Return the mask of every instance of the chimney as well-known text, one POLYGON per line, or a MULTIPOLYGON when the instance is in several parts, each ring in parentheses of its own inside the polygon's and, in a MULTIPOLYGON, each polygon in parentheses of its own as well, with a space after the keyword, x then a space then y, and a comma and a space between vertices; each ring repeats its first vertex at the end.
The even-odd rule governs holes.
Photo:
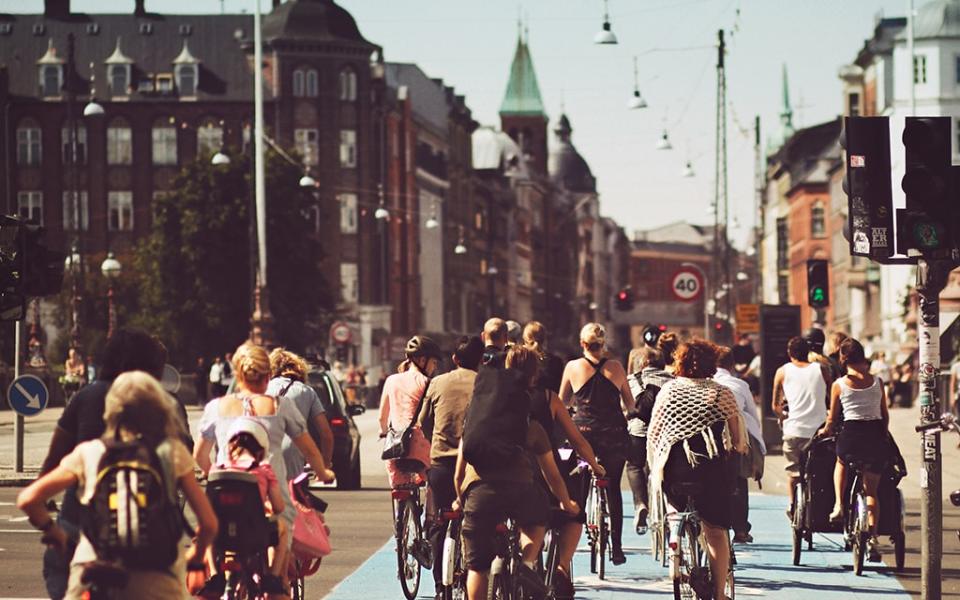
POLYGON ((70 14, 70 0, 44 0, 44 15, 49 18, 67 18, 70 14))
POLYGON ((145 0, 135 0, 135 8, 134 15, 140 17, 138 16, 143 16, 146 14, 145 5, 145 0))

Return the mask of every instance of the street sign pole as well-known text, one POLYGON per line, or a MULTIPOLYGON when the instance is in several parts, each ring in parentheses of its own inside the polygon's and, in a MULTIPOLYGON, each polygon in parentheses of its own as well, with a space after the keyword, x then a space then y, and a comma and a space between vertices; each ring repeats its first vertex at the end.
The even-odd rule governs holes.
MULTIPOLYGON (((939 294, 945 287, 948 274, 956 265, 950 261, 940 260, 928 260, 920 258, 917 265, 917 289, 919 297, 920 319, 918 328, 919 350, 919 399, 921 424, 940 421, 941 405, 938 395, 937 382, 940 366, 939 333, 939 294)), ((923 462, 920 474, 921 497, 921 600, 941 600, 942 550, 942 462, 940 433, 936 430, 921 433, 923 462)))
MULTIPOLYGON (((15 452, 15 472, 18 474, 23 473, 24 461, 24 417, 20 414, 16 412, 14 422, 15 452)), ((22 319, 15 322, 15 346, 14 369, 14 380, 20 376, 21 348, 22 324, 22 319)), ((8 396, 8 402, 11 400, 8 396)))

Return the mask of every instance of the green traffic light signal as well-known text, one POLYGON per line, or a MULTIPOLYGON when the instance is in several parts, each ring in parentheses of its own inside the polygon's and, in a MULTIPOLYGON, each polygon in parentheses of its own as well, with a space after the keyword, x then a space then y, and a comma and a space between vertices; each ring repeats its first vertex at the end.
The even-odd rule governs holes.
POLYGON ((824 289, 820 287, 815 287, 811 293, 811 297, 814 302, 821 303, 825 301, 826 295, 824 289))

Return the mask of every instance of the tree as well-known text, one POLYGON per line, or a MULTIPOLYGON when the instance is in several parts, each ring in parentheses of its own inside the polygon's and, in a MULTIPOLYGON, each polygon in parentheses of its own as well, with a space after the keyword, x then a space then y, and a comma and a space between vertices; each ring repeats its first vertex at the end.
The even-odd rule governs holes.
MULTIPOLYGON (((171 193, 155 200, 151 233, 136 247, 133 264, 140 277, 138 311, 130 321, 160 336, 167 345, 172 358, 181 365, 191 364, 198 356, 209 357, 235 348, 248 336, 252 286, 250 260, 251 161, 235 152, 230 165, 214 166, 203 160, 186 165, 173 181, 171 193)), ((304 214, 312 200, 298 188, 300 170, 271 152, 267 158, 268 250, 270 254, 270 298, 281 343, 300 349, 312 333, 310 324, 318 321, 329 302, 320 268, 321 246, 304 214)))

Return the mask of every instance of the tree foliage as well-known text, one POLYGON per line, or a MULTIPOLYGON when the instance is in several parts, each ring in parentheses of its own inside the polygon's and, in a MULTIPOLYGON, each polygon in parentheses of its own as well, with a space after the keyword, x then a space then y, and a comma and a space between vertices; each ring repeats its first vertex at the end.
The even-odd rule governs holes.
MULTIPOLYGON (((131 321, 159 335, 168 346, 173 360, 182 365, 191 364, 197 356, 207 357, 231 350, 248 337, 251 311, 251 258, 252 162, 235 152, 229 165, 214 166, 203 160, 186 165, 174 180, 171 193, 155 200, 151 233, 136 246, 133 264, 139 275, 138 311, 131 321)), ((266 159, 270 305, 276 319, 278 342, 296 349, 310 344, 331 302, 319 265, 322 258, 321 242, 315 234, 308 207, 315 201, 299 188, 300 169, 271 152, 266 159)))

